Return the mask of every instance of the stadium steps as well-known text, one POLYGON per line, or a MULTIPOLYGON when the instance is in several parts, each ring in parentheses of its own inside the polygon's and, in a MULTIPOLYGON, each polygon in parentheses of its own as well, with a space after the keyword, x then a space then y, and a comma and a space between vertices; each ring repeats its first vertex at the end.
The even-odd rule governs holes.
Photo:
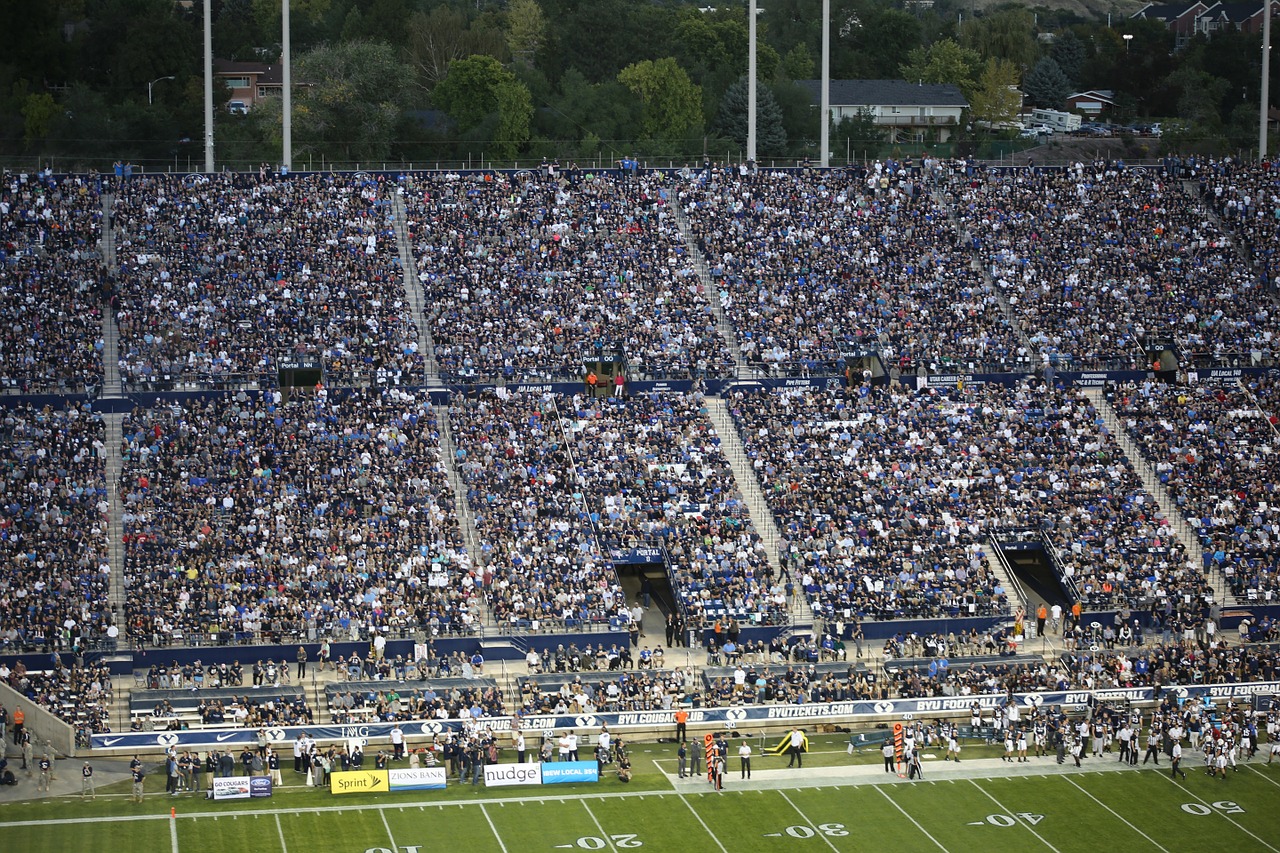
POLYGON ((401 187, 392 197, 394 216, 394 227, 408 304, 418 331, 418 346, 425 367, 426 383, 428 387, 443 387, 438 363, 435 357, 435 350, 425 307, 425 293, 418 276, 416 263, 408 230, 407 216, 401 187))
MULTIPOLYGON (((753 526, 764 542, 770 566, 776 578, 782 575, 780 548, 783 536, 765 498, 751 461, 748 457, 735 423, 724 399, 717 396, 705 398, 709 416, 720 438, 720 448, 728 461, 743 499, 748 508, 753 526)), ((797 631, 808 631, 814 623, 814 616, 805 595, 798 594, 791 597, 791 623, 797 631)))
POLYGON ((678 202, 668 205, 683 238, 703 294, 717 321, 717 328, 734 362, 736 377, 745 378, 756 375, 746 363, 738 343, 735 330, 728 318, 719 297, 719 288, 711 277, 709 264, 694 238, 688 218, 678 202))
POLYGON ((110 568, 109 601, 119 621, 124 621, 125 579, 123 539, 123 507, 121 497, 123 422, 125 415, 121 413, 102 414, 106 433, 106 485, 108 500, 108 556, 110 568))
POLYGON ((1187 197, 1197 204, 1200 213, 1218 227, 1220 231, 1228 237, 1233 249, 1244 265, 1260 274, 1264 272, 1260 266, 1256 263, 1244 240, 1220 217, 1215 209, 1201 193, 1199 183, 1193 180, 1182 180, 1181 186, 1184 193, 1187 197))
POLYGON ((115 227, 113 218, 114 194, 104 193, 100 196, 102 204, 102 215, 99 244, 103 262, 107 270, 114 275, 118 270, 118 264, 115 243, 115 227))
MULTIPOLYGON (((119 332, 114 312, 104 299, 101 313, 103 350, 102 357, 104 374, 102 397, 109 399, 123 397, 123 392, 119 369, 119 332)), ((112 212, 114 205, 114 196, 105 193, 102 197, 103 211, 101 233, 99 245, 103 263, 108 272, 114 276, 118 269, 115 241, 115 229, 112 217, 112 212)))
MULTIPOLYGON (((453 438, 448 405, 435 405, 434 409, 439 439, 441 457, 455 500, 456 514, 468 555, 471 559, 471 565, 478 570, 483 567, 480 539, 473 512, 467 498, 467 488, 455 464, 456 447, 453 438)), ((485 597, 480 595, 481 607, 481 625, 486 628, 492 624, 492 615, 485 597)))
POLYGON ((1031 366, 1041 363, 1038 350, 1030 340, 1019 320, 1018 316, 1001 288, 997 285, 979 253, 973 246, 972 236, 962 225, 956 212, 955 197, 935 184, 931 192, 932 196, 943 209, 957 235, 966 246, 971 257, 971 268, 981 276, 989 291, 994 294, 1003 315, 1032 361, 1031 366))
MULTIPOLYGON (((1087 388, 1085 393, 1102 415, 1105 427, 1118 446, 1126 455, 1141 479, 1146 490, 1155 497, 1161 510, 1170 521, 1173 530, 1183 544, 1191 562, 1198 567, 1203 567, 1203 551, 1198 534, 1187 522, 1168 490, 1160 481, 1154 470, 1122 425, 1114 408, 1099 388, 1087 388)), ((1220 571, 1214 569, 1208 573, 1208 581, 1220 607, 1236 606, 1237 602, 1220 571)))

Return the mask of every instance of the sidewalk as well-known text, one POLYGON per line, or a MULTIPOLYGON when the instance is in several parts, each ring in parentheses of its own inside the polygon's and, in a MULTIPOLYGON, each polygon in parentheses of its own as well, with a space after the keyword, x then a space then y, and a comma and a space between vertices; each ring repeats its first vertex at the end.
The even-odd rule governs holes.
MULTIPOLYGON (((15 758, 13 746, 9 745, 8 753, 9 767, 19 782, 13 786, 0 786, 0 804, 15 802, 80 795, 82 782, 81 769, 84 759, 64 758, 54 762, 50 789, 48 793, 37 791, 39 771, 33 767, 30 778, 22 768, 20 754, 15 758)), ((105 787, 131 778, 127 760, 92 759, 96 789, 100 791, 105 787)), ((39 761, 38 754, 32 764, 39 761)))

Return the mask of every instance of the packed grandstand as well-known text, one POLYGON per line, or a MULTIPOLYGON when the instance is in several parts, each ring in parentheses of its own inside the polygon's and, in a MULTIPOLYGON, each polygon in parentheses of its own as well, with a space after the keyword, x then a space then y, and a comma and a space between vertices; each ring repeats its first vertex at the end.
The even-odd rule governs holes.
POLYGON ((70 653, 39 669, 21 661, 0 672, 11 687, 89 733, 121 725, 102 653, 152 652, 126 716, 136 731, 193 725, 453 718, 761 702, 818 702, 1273 678, 1274 648, 1216 644, 1202 623, 1234 611, 1241 641, 1273 641, 1280 539, 1274 254, 1280 243, 1280 187, 1274 164, 1179 159, 1141 168, 1103 161, 1034 171, 928 159, 828 171, 720 168, 630 172, 100 176, 6 173, 0 193, 0 375, 4 457, 0 519, 0 655, 70 653), (997 553, 1002 530, 1030 531, 1048 554, 1066 603, 1079 602, 1077 654, 1065 660, 1001 655, 1024 601, 997 553), (634 632, 635 614, 617 564, 639 552, 664 569, 677 648, 689 629, 710 648, 699 672, 643 642, 564 648, 555 633, 634 632), (265 671, 252 647, 380 640, 412 638, 421 654, 343 660, 322 708, 287 685, 292 655, 265 671), (530 679, 506 694, 468 654, 433 652, 436 639, 525 635, 530 679), (242 666, 166 661, 169 648, 241 646, 242 666), (297 357, 320 360, 322 381, 286 388, 280 366, 297 357), (921 664, 869 672, 857 662, 867 627, 869 646, 921 664), (1115 612, 1127 645, 1086 615, 1115 612), (955 619, 987 619, 980 628, 932 632, 955 619), (180 708, 163 691, 206 691, 180 708), (607 360, 620 378, 590 383, 607 360), (245 679, 281 692, 248 694, 245 679), (426 686, 387 688, 412 674, 426 686))

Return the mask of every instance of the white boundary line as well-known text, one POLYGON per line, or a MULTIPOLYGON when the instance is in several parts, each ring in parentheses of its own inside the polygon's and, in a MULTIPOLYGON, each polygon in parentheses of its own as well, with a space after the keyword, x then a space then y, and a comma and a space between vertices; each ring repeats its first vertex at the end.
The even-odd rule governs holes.
POLYGON ((877 791, 896 809, 913 824, 931 841, 940 849, 946 853, 950 852, 911 815, 892 799, 882 786, 874 786, 877 791))
POLYGON ((1280 787, 1280 783, 1277 782, 1262 771, 1258 770, 1254 765, 1250 764, 1243 765, 1271 784, 1280 787))
POLYGON ((1226 820, 1270 850, 1280 853, 1280 849, 1270 844, 1218 809, 1212 807, 1211 803, 1197 795, 1188 788, 1179 785, 1175 780, 1161 774, 1167 781, 1177 789, 1192 797, 1205 806, 1210 808, 1212 812, 1219 815, 1226 820))
POLYGON ((786 792, 782 790, 777 790, 782 797, 802 818, 828 846, 837 853, 841 853, 830 840, 806 814, 787 796, 786 792))
POLYGON ((483 803, 481 803, 479 807, 485 819, 492 831, 502 853, 507 853, 507 849, 499 834, 497 829, 483 803))
POLYGON ((1047 847, 1055 853, 1061 853, 1058 849, 1051 844, 1032 827, 1026 822, 1014 816, 1015 813, 1011 811, 1001 803, 994 796, 977 784, 977 782, 971 779, 970 781, 974 788, 980 792, 994 803, 1006 814, 1010 815, 1012 819, 1025 828, 1038 839, 1047 847))
POLYGON ((698 813, 689 802, 686 796, 682 794, 678 794, 679 799, 682 801, 712 839, 722 853, 728 853, 727 849, 698 813))
POLYGON ((282 847, 282 853, 288 853, 287 845, 278 812, 274 817, 282 847))
POLYGON ((176 826, 176 817, 170 816, 170 821, 169 825, 170 829, 171 845, 172 853, 179 853, 178 836, 176 826))
POLYGON ((603 838, 610 848, 616 853, 617 849, 612 839, 604 829, 598 819, 591 810, 586 800, 580 800, 582 804, 603 838))
POLYGON ((384 809, 379 810, 379 815, 386 831, 390 842, 392 850, 398 850, 400 849, 397 844, 386 817, 386 810, 384 809))
POLYGON ((1149 842, 1164 853, 1171 853, 1166 848, 1115 811, 1105 803, 1097 798, 1081 786, 1068 776, 1063 776, 1066 780, 1096 803, 1101 806, 1143 837, 1149 842))

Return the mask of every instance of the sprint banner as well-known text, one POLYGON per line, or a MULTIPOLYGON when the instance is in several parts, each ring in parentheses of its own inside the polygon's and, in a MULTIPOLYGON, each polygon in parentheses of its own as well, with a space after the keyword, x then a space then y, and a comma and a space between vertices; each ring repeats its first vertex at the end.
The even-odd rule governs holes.
MULTIPOLYGON (((824 722, 836 719, 854 723, 859 717, 900 719, 910 717, 966 714, 974 704, 986 712, 1005 706, 1004 694, 984 695, 872 701, 855 700, 826 703, 690 709, 687 723, 691 726, 742 727, 754 724, 824 722)), ((484 724, 499 733, 512 731, 515 726, 526 733, 570 729, 594 730, 605 724, 612 730, 675 727, 674 710, 546 716, 484 718, 484 724)), ((256 745, 256 730, 247 728, 92 735, 92 748, 122 751, 152 750, 158 748, 241 749, 246 745, 256 745)), ((1092 695, 1100 701, 1154 702, 1154 688, 1139 687, 1092 691, 1064 691, 1014 694, 1014 702, 1025 708, 1061 706, 1065 709, 1083 707, 1092 695)), ((318 741, 388 741, 394 723, 268 728, 268 740, 277 744, 291 741, 305 732, 318 741)), ((1251 701, 1254 696, 1280 694, 1280 681, 1237 684, 1168 686, 1161 695, 1169 694, 1178 699, 1240 700, 1251 701)), ((463 729, 462 720, 405 721, 401 726, 407 741, 463 729)))
POLYGON ((359 771, 340 771, 330 774, 330 788, 332 793, 336 795, 360 793, 388 792, 390 788, 388 770, 361 770, 359 771))

